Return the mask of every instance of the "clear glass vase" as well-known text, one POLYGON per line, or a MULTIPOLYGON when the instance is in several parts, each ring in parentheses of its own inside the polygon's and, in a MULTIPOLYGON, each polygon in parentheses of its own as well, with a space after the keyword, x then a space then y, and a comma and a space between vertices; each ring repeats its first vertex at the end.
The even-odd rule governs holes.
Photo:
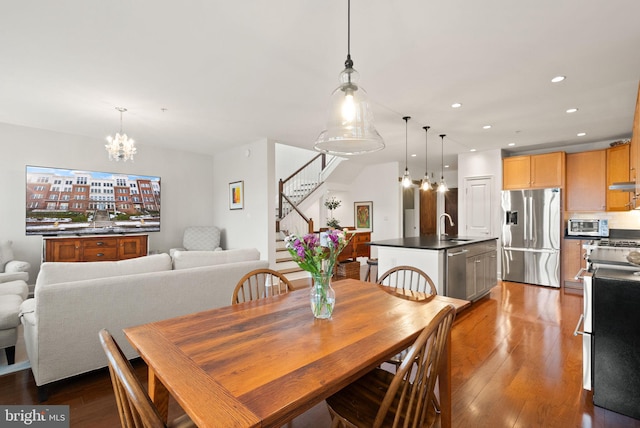
POLYGON ((313 283, 311 288, 310 299, 311 308, 315 318, 322 319, 326 319, 331 318, 335 305, 335 292, 331 286, 331 282, 332 272, 322 272, 313 276, 313 283))

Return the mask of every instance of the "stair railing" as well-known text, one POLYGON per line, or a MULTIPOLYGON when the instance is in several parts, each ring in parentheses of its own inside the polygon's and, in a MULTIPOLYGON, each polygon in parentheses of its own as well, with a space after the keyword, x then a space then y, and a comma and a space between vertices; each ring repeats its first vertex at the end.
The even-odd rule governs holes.
MULTIPOLYGON (((276 231, 279 232, 283 229, 280 224, 290 214, 299 218, 306 224, 307 233, 313 233, 313 220, 306 217, 298 207, 321 183, 320 178, 322 170, 326 167, 326 154, 318 154, 288 177, 279 181, 278 216, 276 223, 276 231)), ((292 221, 289 227, 293 227, 296 222, 292 221)), ((300 230, 300 225, 294 228, 300 230)))

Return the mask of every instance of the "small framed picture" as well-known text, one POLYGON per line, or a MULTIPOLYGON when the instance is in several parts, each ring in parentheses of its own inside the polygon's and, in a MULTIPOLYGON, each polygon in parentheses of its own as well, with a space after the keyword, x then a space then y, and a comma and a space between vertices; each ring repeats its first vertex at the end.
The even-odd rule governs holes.
POLYGON ((243 181, 239 181, 235 182, 229 183, 229 206, 230 210, 243 209, 244 192, 243 187, 243 181))
POLYGON ((365 202, 354 202, 354 225, 357 230, 373 231, 373 204, 370 200, 365 202))

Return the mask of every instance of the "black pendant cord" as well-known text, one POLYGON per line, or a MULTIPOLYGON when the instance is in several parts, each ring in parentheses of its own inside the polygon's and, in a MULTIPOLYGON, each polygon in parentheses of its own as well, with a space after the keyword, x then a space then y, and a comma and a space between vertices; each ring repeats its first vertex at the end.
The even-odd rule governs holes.
POLYGON ((428 179, 428 131, 430 128, 430 126, 424 126, 423 128, 425 131, 425 175, 428 179))
POLYGON ((444 160, 443 162, 444 154, 443 152, 444 148, 444 137, 447 135, 445 134, 440 134, 440 136, 442 140, 442 144, 441 165, 441 180, 444 180, 443 172, 444 166, 444 160))
POLYGON ((405 171, 408 171, 408 120, 412 117, 408 116, 402 117, 404 121, 405 119, 405 171))
POLYGON ((350 55, 350 0, 348 0, 348 32, 347 36, 348 44, 348 49, 347 58, 345 62, 345 68, 353 68, 353 62, 350 55))

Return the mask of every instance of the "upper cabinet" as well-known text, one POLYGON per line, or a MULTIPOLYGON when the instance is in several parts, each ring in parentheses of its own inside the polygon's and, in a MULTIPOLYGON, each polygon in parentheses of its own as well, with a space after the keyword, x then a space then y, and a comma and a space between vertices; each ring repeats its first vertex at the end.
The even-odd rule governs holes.
POLYGON ((569 211, 603 211, 606 209, 607 177, 607 149, 574 153, 570 153, 566 155, 566 209, 569 211))
POLYGON ((607 190, 606 195, 606 211, 626 211, 631 209, 632 205, 632 193, 618 190, 608 190, 609 186, 615 183, 630 182, 630 144, 624 144, 612 147, 606 150, 607 156, 607 162, 606 173, 607 179, 606 186, 607 190))
POLYGON ((564 187, 565 174, 565 152, 553 152, 544 154, 508 157, 503 159, 503 189, 508 190, 539 188, 564 187))

